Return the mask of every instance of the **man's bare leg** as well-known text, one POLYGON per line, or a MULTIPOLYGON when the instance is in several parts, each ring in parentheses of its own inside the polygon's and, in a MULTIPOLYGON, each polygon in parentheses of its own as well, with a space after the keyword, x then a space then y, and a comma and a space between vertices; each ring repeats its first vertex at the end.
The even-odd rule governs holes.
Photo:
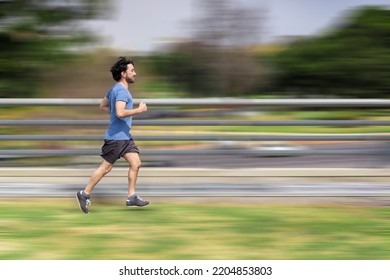
POLYGON ((141 161, 138 153, 128 153, 124 155, 124 157, 127 161, 129 163, 128 180, 128 198, 126 202, 127 207, 128 206, 132 206, 141 207, 146 206, 150 204, 150 202, 142 200, 138 195, 135 195, 136 181, 137 183, 138 173, 141 165, 141 161))
POLYGON ((103 160, 100 166, 95 170, 91 176, 87 185, 83 192, 87 194, 88 195, 90 195, 92 191, 99 181, 107 174, 111 171, 113 165, 105 160, 103 158, 103 160))
POLYGON ((138 153, 128 153, 124 155, 124 157, 129 164, 128 179, 128 196, 131 197, 135 192, 135 188, 138 176, 138 173, 141 166, 141 161, 138 153))

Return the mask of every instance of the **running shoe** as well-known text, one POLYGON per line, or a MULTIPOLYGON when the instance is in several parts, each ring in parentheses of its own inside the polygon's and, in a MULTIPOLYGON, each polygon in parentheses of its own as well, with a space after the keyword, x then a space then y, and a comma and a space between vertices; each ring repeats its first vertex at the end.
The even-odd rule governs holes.
POLYGON ((90 212, 88 208, 91 204, 89 195, 85 194, 83 191, 79 191, 78 193, 77 191, 76 198, 80 208, 84 213, 88 214, 90 212))
POLYGON ((146 206, 150 204, 150 202, 148 201, 143 200, 142 198, 137 195, 132 195, 134 196, 129 197, 126 202, 126 206, 129 207, 142 207, 146 206))

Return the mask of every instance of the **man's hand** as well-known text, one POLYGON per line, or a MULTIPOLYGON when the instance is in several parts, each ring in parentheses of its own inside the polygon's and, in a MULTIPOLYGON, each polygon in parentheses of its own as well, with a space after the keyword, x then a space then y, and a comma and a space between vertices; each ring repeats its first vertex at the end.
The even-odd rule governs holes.
POLYGON ((139 107, 138 107, 141 113, 142 112, 146 112, 147 110, 147 106, 145 102, 140 102, 139 105, 139 107))
POLYGON ((99 106, 101 110, 106 112, 110 112, 109 107, 109 100, 105 97, 104 97, 101 102, 100 106, 99 106))

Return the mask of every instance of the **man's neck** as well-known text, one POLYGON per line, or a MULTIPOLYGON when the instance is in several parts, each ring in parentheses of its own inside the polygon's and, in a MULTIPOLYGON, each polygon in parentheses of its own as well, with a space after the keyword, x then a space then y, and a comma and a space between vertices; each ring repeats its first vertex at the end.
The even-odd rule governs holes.
POLYGON ((123 85, 125 88, 128 88, 128 82, 127 84, 126 80, 122 80, 118 82, 120 83, 119 84, 123 85))

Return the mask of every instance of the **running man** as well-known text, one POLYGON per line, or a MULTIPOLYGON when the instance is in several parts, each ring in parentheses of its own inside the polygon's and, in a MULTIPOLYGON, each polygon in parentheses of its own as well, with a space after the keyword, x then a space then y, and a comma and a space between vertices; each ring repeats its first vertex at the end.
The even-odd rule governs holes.
POLYGON ((132 122, 132 116, 142 113, 147 111, 147 106, 144 102, 140 102, 139 107, 133 110, 133 101, 132 96, 128 89, 129 84, 134 83, 136 74, 133 61, 125 57, 119 57, 117 61, 110 69, 113 79, 118 82, 111 88, 103 99, 100 105, 100 110, 110 113, 110 121, 109 126, 105 134, 104 143, 101 154, 102 160, 101 164, 92 174, 85 189, 76 193, 77 202, 84 213, 89 213, 90 200, 90 196, 94 188, 103 177, 110 172, 115 162, 122 157, 129 163, 128 180, 128 197, 126 201, 126 206, 139 206, 137 207, 147 206, 150 202, 144 200, 139 196, 135 194, 135 187, 141 162, 138 148, 134 142, 130 133, 132 122))

